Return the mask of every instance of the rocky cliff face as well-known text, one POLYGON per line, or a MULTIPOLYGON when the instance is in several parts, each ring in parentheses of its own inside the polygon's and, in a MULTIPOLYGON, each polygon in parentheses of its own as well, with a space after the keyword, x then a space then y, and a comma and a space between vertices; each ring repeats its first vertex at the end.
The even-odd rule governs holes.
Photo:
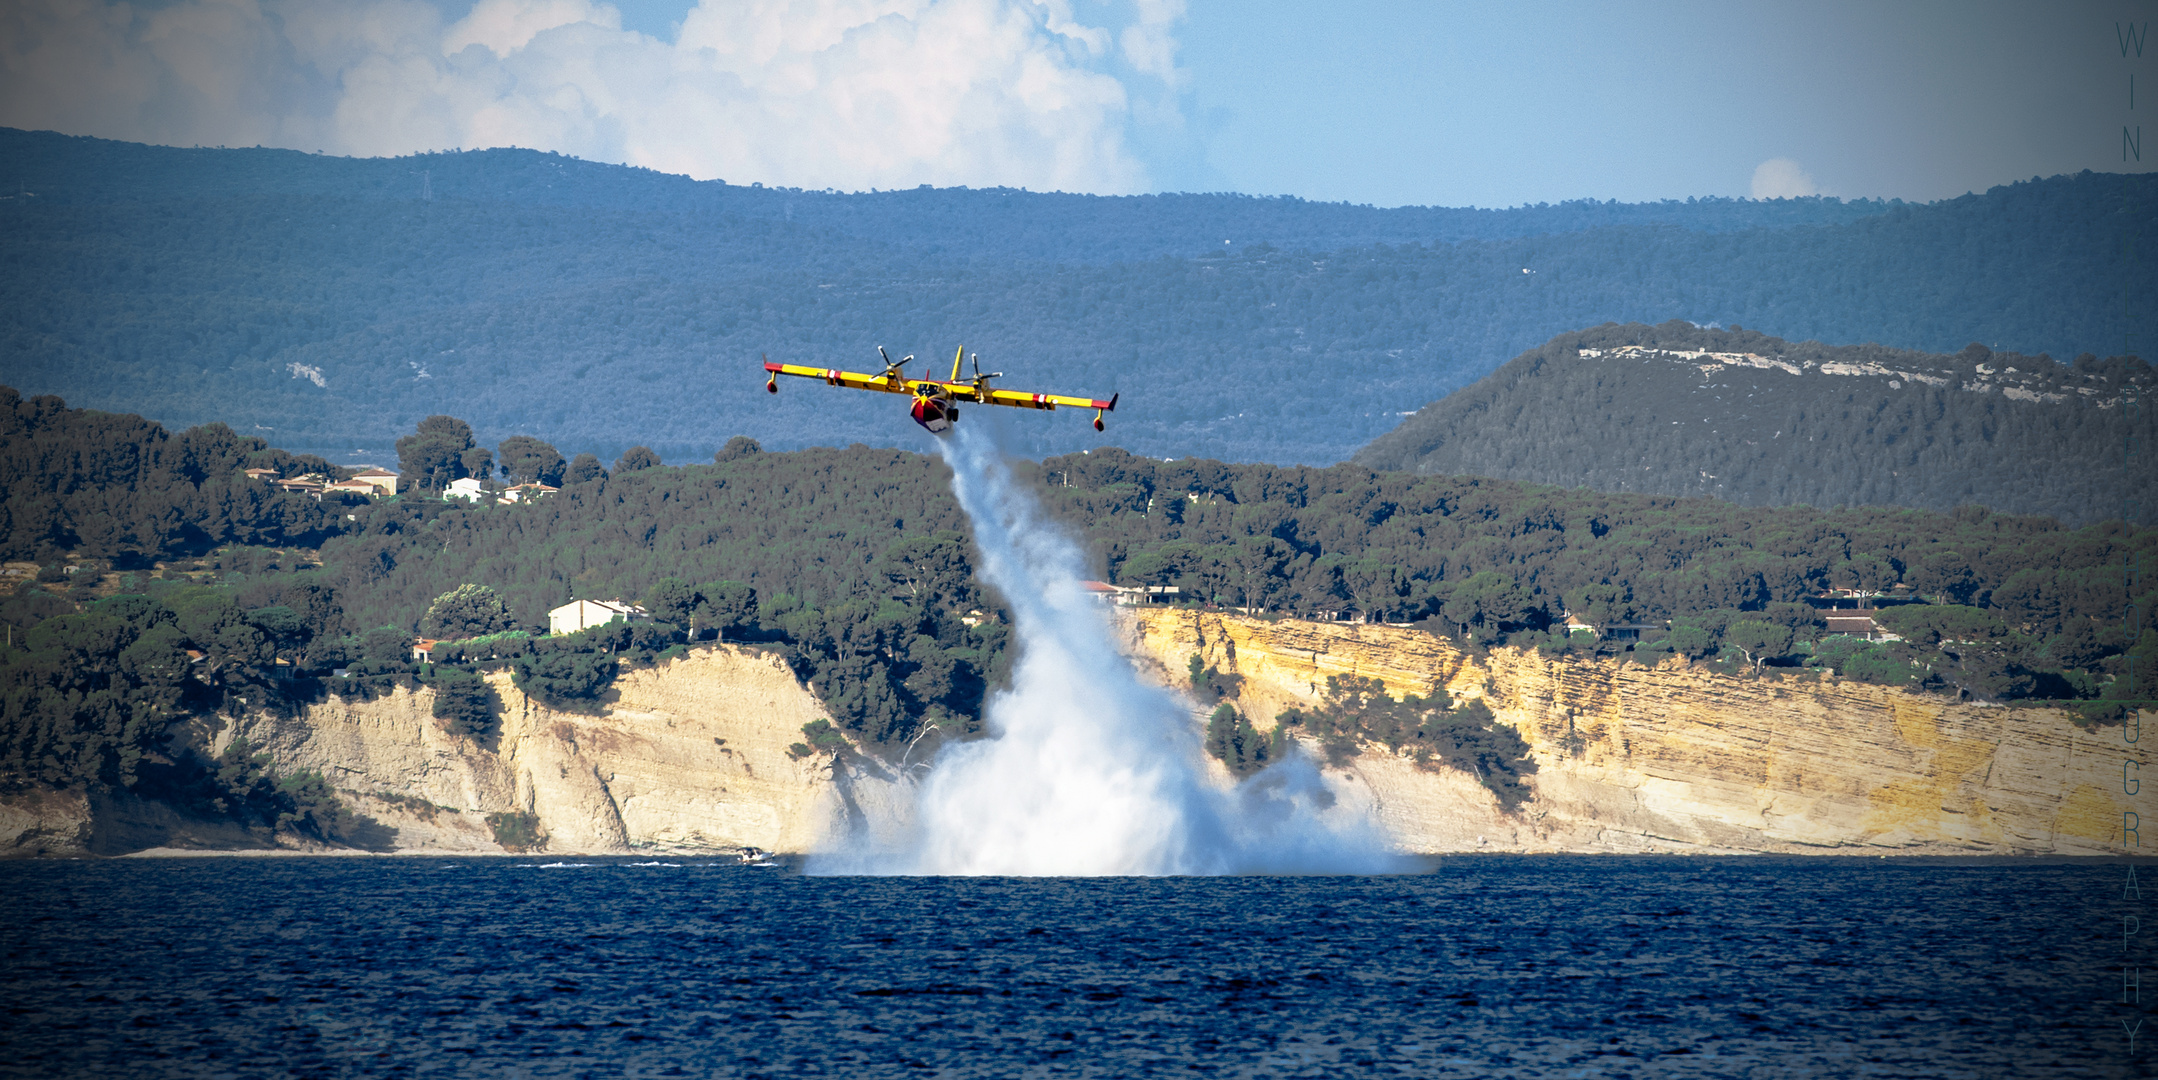
MULTIPOLYGON (((1474 778, 1372 747, 1328 777, 1376 812, 1407 851, 1745 851, 1835 853, 2121 853, 2124 813, 2147 817, 2146 798, 2125 791, 2123 729, 2080 730, 2060 711, 1970 707, 1852 682, 1730 678, 1671 662, 1657 668, 1505 650, 1469 657, 1438 638, 1407 628, 1262 620, 1161 609, 1124 614, 1128 650, 1164 682, 1180 682, 1191 654, 1241 678, 1235 704, 1265 727, 1282 708, 1314 703, 1334 673, 1379 677, 1394 694, 1444 688, 1456 698, 1481 697, 1529 742, 1537 765, 1529 802, 1509 815, 1474 778)), ((827 714, 777 657, 725 645, 619 678, 606 702, 589 713, 561 712, 527 699, 501 674, 491 679, 507 706, 499 737, 485 744, 446 735, 430 714, 430 692, 399 692, 367 702, 332 698, 287 718, 256 716, 218 733, 216 749, 239 735, 273 756, 278 772, 318 771, 400 851, 502 852, 490 815, 529 814, 551 854, 730 850, 807 851, 860 818, 904 813, 904 789, 872 762, 788 757, 803 724, 827 714)), ((0 850, 21 854, 115 854, 166 841, 198 847, 243 847, 260 839, 157 817, 160 809, 65 793, 26 793, 0 803, 0 850)))
POLYGON ((2080 729, 2062 711, 1969 706, 1854 682, 1733 679, 1670 661, 1654 669, 1613 660, 1549 659, 1533 651, 1502 649, 1474 658, 1421 631, 1398 627, 1258 620, 1157 608, 1129 619, 1130 651, 1179 672, 1193 653, 1242 678, 1237 705, 1264 728, 1283 707, 1315 702, 1330 675, 1376 676, 1395 694, 1444 688, 1456 698, 1481 697, 1530 743, 1537 766, 1532 801, 1510 816, 1469 776, 1449 770, 1433 773, 1381 748, 1368 748, 1342 778, 1367 785, 1383 819, 1410 850, 1634 851, 1687 849, 1817 853, 2120 853, 2125 812, 2131 828, 2148 812, 2125 758, 2122 728, 2080 729))
POLYGON ((367 703, 332 699, 290 719, 255 717, 236 731, 273 756, 280 772, 318 771, 336 788, 354 794, 357 810, 398 829, 398 847, 448 851, 500 851, 486 815, 518 812, 535 816, 549 852, 620 853, 636 850, 805 849, 813 844, 831 787, 829 762, 787 756, 804 723, 827 714, 777 656, 720 645, 655 668, 625 672, 592 713, 562 712, 527 698, 500 672, 489 679, 506 705, 500 734, 490 745, 446 735, 430 714, 431 693, 401 691, 367 703))
MULTIPOLYGON (((830 758, 793 759, 785 748, 801 739, 801 725, 828 714, 781 660, 765 652, 717 645, 655 668, 625 672, 591 713, 558 711, 526 697, 501 672, 488 678, 506 705, 499 735, 484 741, 450 736, 431 715, 432 692, 398 690, 372 701, 331 697, 287 717, 257 714, 214 734, 213 753, 240 736, 271 756, 277 773, 320 772, 355 811, 386 827, 373 832, 391 849, 408 852, 502 853, 490 815, 530 815, 548 853, 627 853, 637 851, 808 851, 828 823, 845 820, 830 758)), ((30 792, 0 804, 0 848, 21 855, 113 854, 163 845, 193 849, 260 846, 263 838, 188 822, 151 820, 142 807, 105 807, 79 793, 30 792)))

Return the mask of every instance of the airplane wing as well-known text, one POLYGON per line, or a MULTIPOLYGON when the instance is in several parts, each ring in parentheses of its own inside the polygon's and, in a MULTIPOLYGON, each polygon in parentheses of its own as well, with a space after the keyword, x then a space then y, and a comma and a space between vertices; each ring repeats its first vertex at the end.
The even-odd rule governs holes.
POLYGON ((1031 393, 1004 389, 990 389, 984 394, 978 394, 972 384, 951 384, 954 396, 966 400, 995 405, 1050 410, 1060 406, 1086 408, 1108 411, 1114 409, 1118 395, 1113 395, 1111 399, 1102 400, 1063 395, 1031 393))
POLYGON ((831 385, 893 393, 912 393, 914 386, 923 380, 911 380, 832 369, 777 363, 766 361, 763 368, 770 373, 818 379, 831 385))
POLYGON ((979 387, 970 382, 912 379, 766 361, 763 366, 768 373, 818 379, 830 385, 891 393, 941 392, 958 401, 1043 410, 1052 410, 1060 406, 1112 411, 1120 395, 1104 400, 1082 397, 979 387))

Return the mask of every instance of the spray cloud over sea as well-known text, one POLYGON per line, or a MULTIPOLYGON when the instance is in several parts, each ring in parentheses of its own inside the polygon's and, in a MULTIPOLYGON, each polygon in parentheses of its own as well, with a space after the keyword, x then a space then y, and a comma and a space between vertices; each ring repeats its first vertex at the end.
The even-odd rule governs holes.
POLYGON ((1074 541, 1017 485, 988 433, 959 427, 937 443, 953 474, 954 493, 972 522, 981 557, 977 573, 1006 598, 1019 651, 1011 688, 993 695, 984 712, 989 737, 946 745, 914 791, 911 820, 858 829, 852 841, 811 859, 808 872, 832 874, 1023 875, 1190 875, 1256 873, 1374 873, 1405 868, 1367 814, 1332 795, 1314 764, 1298 754, 1230 789, 1210 776, 1187 702, 1143 680, 1117 648, 1108 616, 1081 585, 1082 558, 1074 541))

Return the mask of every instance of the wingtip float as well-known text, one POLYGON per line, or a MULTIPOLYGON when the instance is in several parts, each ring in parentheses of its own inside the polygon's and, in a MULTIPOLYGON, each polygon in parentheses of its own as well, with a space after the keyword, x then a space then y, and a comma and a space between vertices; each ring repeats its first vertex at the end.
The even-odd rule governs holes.
POLYGON ((956 353, 948 380, 934 380, 932 370, 926 370, 922 379, 908 379, 902 369, 916 358, 910 355, 893 362, 881 346, 877 349, 885 362, 885 369, 880 375, 770 362, 766 358, 767 392, 778 393, 778 375, 818 379, 829 385, 912 396, 911 418, 933 434, 945 433, 956 420, 960 402, 1054 411, 1058 406, 1094 409, 1093 427, 1098 431, 1104 430, 1104 415, 1115 409, 1120 393, 1107 400, 990 388, 989 380, 1001 377, 1003 372, 981 373, 978 354, 973 356, 973 376, 969 381, 961 379, 961 366, 967 355, 963 347, 956 353))

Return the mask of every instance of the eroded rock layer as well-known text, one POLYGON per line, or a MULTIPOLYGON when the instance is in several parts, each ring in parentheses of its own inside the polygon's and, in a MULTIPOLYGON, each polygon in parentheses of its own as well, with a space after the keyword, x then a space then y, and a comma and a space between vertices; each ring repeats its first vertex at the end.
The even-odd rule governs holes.
MULTIPOLYGON (((1481 697, 1529 743, 1535 763, 1529 802, 1508 814, 1472 775, 1370 746, 1329 779, 1372 807, 1406 851, 1745 851, 1815 853, 2107 854, 2136 849, 2139 835, 2122 831, 2150 815, 2121 726, 2080 729, 2060 710, 1975 707, 1843 680, 1734 678, 1670 661, 1658 667, 1500 649, 1474 657, 1414 628, 1254 619, 1167 609, 1119 612, 1129 652, 1160 681, 1181 684, 1191 655, 1236 677, 1234 704, 1265 728, 1284 707, 1316 703, 1330 674, 1378 677, 1392 692, 1481 697)), ((828 715, 780 658, 752 649, 718 645, 652 669, 625 672, 591 712, 564 712, 525 698, 502 673, 489 678, 506 706, 499 735, 482 741, 448 735, 431 715, 431 691, 398 691, 368 701, 333 697, 285 717, 256 715, 217 734, 212 750, 244 735, 283 774, 316 771, 376 828, 377 847, 405 852, 500 852, 522 826, 551 854, 741 850, 804 852, 862 820, 904 815, 906 795, 893 772, 857 755, 792 757, 803 724, 828 715)), ((0 798, 0 855, 118 854, 163 843, 198 848, 252 847, 262 839, 108 795, 22 791, 0 798)))
POLYGON ((1405 627, 1261 620, 1169 609, 1142 609, 1129 616, 1130 649, 1170 671, 1183 671, 1191 654, 1241 678, 1235 703, 1264 728, 1283 707, 1315 703, 1332 674, 1380 678, 1395 695, 1443 687, 1456 698, 1481 697, 1530 744, 1537 767, 1531 801, 1511 816, 1463 772, 1425 770, 1381 747, 1367 747, 1348 773, 1370 787, 1382 814, 1404 847, 1421 851, 1480 849, 1617 851, 1687 849, 1805 852, 2105 854, 2135 847, 2134 828, 2148 813, 2124 739, 2141 725, 2080 728, 2060 710, 1980 707, 1843 680, 1732 678, 1670 660, 1655 668, 1615 660, 1551 659, 1533 650, 1500 649, 1471 657, 1431 634, 1405 627))

